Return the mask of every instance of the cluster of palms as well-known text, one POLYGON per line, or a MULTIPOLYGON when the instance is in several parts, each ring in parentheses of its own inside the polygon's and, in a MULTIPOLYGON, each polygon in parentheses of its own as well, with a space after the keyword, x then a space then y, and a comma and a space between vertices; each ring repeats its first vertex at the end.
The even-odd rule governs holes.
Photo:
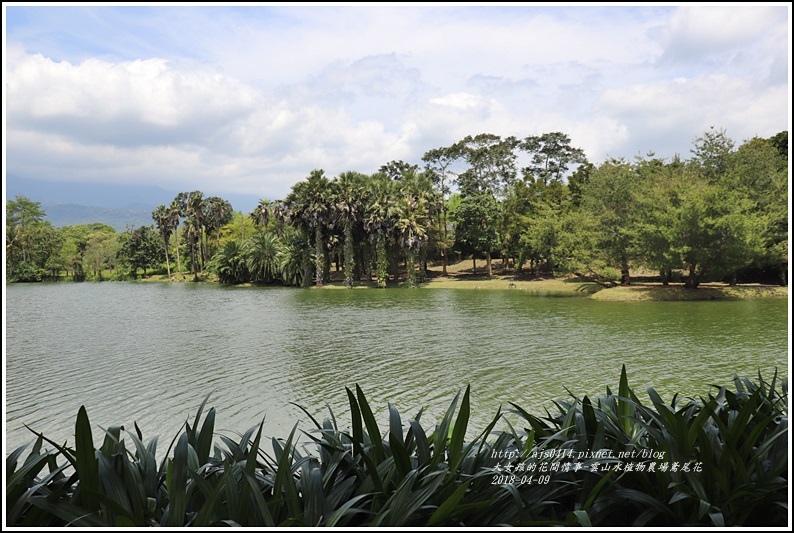
POLYGON ((213 257, 209 265, 224 283, 237 283, 249 281, 269 283, 278 281, 290 285, 309 285, 313 280, 318 287, 329 281, 332 259, 342 266, 346 286, 351 288, 356 280, 373 281, 373 273, 379 287, 385 287, 390 276, 396 278, 399 261, 405 262, 407 285, 416 284, 417 263, 420 277, 424 276, 429 245, 435 244, 436 214, 440 212, 441 198, 428 174, 418 172, 415 167, 392 168, 385 166, 372 176, 356 172, 345 172, 330 180, 322 170, 313 170, 306 180, 296 183, 284 199, 273 201, 263 199, 250 215, 256 227, 255 234, 241 242, 229 241, 213 257))
POLYGON ((630 269, 640 267, 659 271, 664 282, 684 274, 688 287, 730 275, 735 283, 741 270, 776 269, 785 285, 787 266, 787 131, 768 139, 753 138, 736 149, 724 131, 710 131, 695 140, 692 159, 667 162, 653 156, 609 160, 598 166, 588 163, 581 149, 571 147, 569 136, 556 132, 520 139, 486 134, 469 136, 450 146, 428 151, 422 157, 426 169, 400 161, 389 162, 372 175, 349 171, 329 179, 322 170, 313 170, 280 201, 262 200, 249 217, 255 224, 253 235, 241 232, 238 239, 228 234, 232 212, 228 202, 215 197, 205 199, 200 192, 180 193, 170 207, 160 206, 152 213, 167 251, 170 235, 177 233, 177 262, 180 246, 189 256, 194 280, 205 267, 226 283, 258 282, 321 286, 329 281, 332 261, 342 267, 347 288, 360 279, 385 288, 389 279, 398 279, 402 261, 407 286, 413 286, 426 275, 427 258, 441 259, 445 276, 449 250, 472 257, 475 274, 477 257, 485 257, 490 277, 492 253, 520 271, 526 263, 533 274, 575 273, 610 284, 631 282, 630 269), (180 242, 178 228, 184 217, 184 231, 180 242), (519 168, 519 154, 529 166, 519 168), (451 196, 449 181, 458 189, 451 196))
POLYGON ((190 259, 191 271, 195 279, 210 257, 209 249, 208 236, 214 232, 216 236, 216 249, 220 245, 220 229, 232 219, 233 211, 230 202, 218 197, 204 197, 203 193, 198 191, 179 193, 169 206, 160 205, 153 211, 152 216, 164 245, 167 269, 169 278, 171 277, 170 261, 168 256, 169 242, 172 235, 176 236, 177 244, 176 248, 178 268, 181 272, 181 262, 179 254, 179 223, 184 219, 184 226, 183 233, 190 259))

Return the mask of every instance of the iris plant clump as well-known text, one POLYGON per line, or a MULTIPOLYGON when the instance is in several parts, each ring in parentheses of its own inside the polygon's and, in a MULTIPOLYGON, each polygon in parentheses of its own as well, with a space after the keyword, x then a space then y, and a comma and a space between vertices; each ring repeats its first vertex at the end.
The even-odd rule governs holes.
POLYGON ((598 526, 653 527, 686 526, 785 526, 788 522, 788 413, 786 381, 779 383, 777 372, 770 382, 736 377, 732 387, 717 386, 704 398, 663 400, 651 387, 647 392, 650 403, 643 403, 628 385, 624 366, 616 393, 556 401, 553 411, 539 417, 512 403, 473 438, 469 440, 470 389, 457 393, 443 417, 431 427, 422 424, 421 411, 406 421, 394 406, 388 405, 388 428, 379 427, 362 389, 346 389, 352 425, 341 429, 332 411, 322 423, 304 409, 313 427, 299 442, 296 426, 286 439, 271 438, 266 452, 261 423, 235 438, 215 433, 216 412, 202 403, 192 423, 187 420, 171 443, 163 459, 157 460, 158 437, 145 441, 137 423, 131 432, 119 426, 106 429, 103 443, 96 449, 86 409, 78 410, 74 446, 59 445, 38 432, 34 444, 17 449, 6 458, 7 526, 267 526, 598 526))

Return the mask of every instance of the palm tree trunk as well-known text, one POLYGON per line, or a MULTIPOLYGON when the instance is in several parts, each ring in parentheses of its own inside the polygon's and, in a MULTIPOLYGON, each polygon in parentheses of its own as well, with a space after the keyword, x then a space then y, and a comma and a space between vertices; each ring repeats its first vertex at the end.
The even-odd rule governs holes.
POLYGON ((181 263, 179 250, 179 246, 178 225, 175 229, 175 245, 178 264, 177 272, 181 274, 181 263))
POLYGON ((325 260, 323 250, 322 234, 320 225, 318 224, 315 229, 315 249, 316 283, 316 287, 322 288, 323 284, 324 270, 324 264, 325 260))
POLYGON ((377 236, 376 263, 377 286, 380 288, 384 288, 387 286, 389 261, 387 255, 386 238, 382 233, 377 236))
POLYGON ((164 238, 164 248, 167 267, 168 276, 169 280, 171 279, 171 275, 169 259, 168 252, 168 242, 169 241, 164 238))
POLYGON ((415 257, 415 251, 409 246, 406 250, 406 285, 411 288, 416 287, 415 257))
POLYGON ((352 226, 351 222, 348 218, 346 221, 345 219, 344 236, 345 241, 344 246, 344 263, 345 285, 348 288, 352 288, 353 284, 353 270, 354 262, 353 251, 354 253, 353 243, 352 226))
POLYGON ((426 245, 422 244, 419 254, 419 282, 425 282, 427 275, 427 254, 426 245))
MULTIPOLYGON (((442 205, 442 216, 443 232, 442 255, 442 275, 447 276, 448 257, 447 246, 447 230, 446 209, 445 205, 442 205)), ((443 189, 443 183, 442 186, 443 189)), ((443 197, 442 200, 443 203, 443 197)))

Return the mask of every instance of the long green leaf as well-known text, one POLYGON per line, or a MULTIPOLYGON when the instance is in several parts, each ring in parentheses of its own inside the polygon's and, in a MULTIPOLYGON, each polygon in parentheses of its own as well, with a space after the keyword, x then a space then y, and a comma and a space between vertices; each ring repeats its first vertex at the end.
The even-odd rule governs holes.
POLYGON ((187 506, 188 454, 188 445, 189 436, 188 432, 183 432, 179 438, 174 451, 174 456, 169 468, 167 478, 167 485, 169 501, 168 510, 168 519, 166 525, 170 527, 180 527, 185 525, 185 513, 187 506))
POLYGON ((361 388, 356 383, 356 393, 361 413, 371 441, 375 450, 376 460, 379 463, 385 459, 385 453, 379 428, 372 412, 361 388))
POLYGON ((76 462, 75 467, 80 480, 79 487, 80 495, 77 499, 78 504, 90 511, 99 511, 98 503, 91 493, 97 493, 101 491, 99 479, 96 451, 93 444, 92 433, 85 406, 81 406, 78 412, 75 429, 75 456, 76 462))
POLYGON ((449 446, 449 458, 450 470, 454 471, 458 469, 463 456, 463 445, 466 433, 468 429, 468 424, 470 413, 470 386, 467 386, 461 402, 461 406, 456 420, 454 426, 449 446))
POLYGON ((469 486, 471 479, 470 479, 463 482, 435 511, 428 521, 427 525, 432 526, 447 521, 459 505, 469 486))

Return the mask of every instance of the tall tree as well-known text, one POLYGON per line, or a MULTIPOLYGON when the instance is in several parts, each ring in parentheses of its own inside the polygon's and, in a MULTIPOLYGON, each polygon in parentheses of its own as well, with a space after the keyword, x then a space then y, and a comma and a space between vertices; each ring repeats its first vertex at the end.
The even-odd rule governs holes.
POLYGON ((171 274, 169 257, 168 253, 169 241, 174 229, 174 218, 170 210, 164 205, 158 205, 152 213, 152 217, 159 232, 161 238, 163 242, 163 246, 166 260, 168 277, 171 279, 171 274))
POLYGON ((696 137, 693 142, 693 147, 691 151, 693 157, 689 162, 700 170, 701 175, 711 183, 716 183, 722 178, 729 168, 729 159, 735 145, 734 141, 728 137, 724 129, 717 130, 712 126, 709 130, 705 131, 702 136, 696 137))
POLYGON ((468 136, 457 144, 460 150, 461 156, 469 167, 457 177, 457 181, 461 196, 465 197, 488 193, 498 198, 503 196, 516 179, 516 155, 514 151, 519 141, 514 137, 503 138, 492 134, 481 134, 474 136, 468 136))
POLYGON ((586 163, 586 157, 582 149, 571 146, 571 140, 569 136, 560 132, 551 132, 536 136, 526 137, 519 145, 520 149, 528 153, 532 159, 530 165, 524 169, 524 173, 541 180, 546 184, 552 180, 561 182, 572 165, 586 163))
POLYGON ((186 218, 185 223, 185 228, 186 238, 191 257, 191 272, 194 278, 194 281, 198 281, 198 273, 202 270, 205 259, 203 243, 203 237, 205 220, 204 197, 202 191, 194 191, 187 194, 185 201, 185 207, 184 214, 186 218))
POLYGON ((354 228, 361 223, 364 206, 363 201, 364 186, 367 176, 353 171, 340 174, 334 181, 333 195, 332 199, 337 220, 341 224, 343 233, 344 266, 345 284, 346 288, 352 288, 354 279, 354 228))
POLYGON ((250 218, 254 221, 255 225, 262 227, 266 231, 270 220, 274 203, 267 199, 260 199, 257 205, 251 213, 250 218))
POLYGON ((401 160, 394 160, 381 166, 378 171, 379 172, 386 175, 393 181, 400 181, 406 173, 412 172, 416 174, 419 170, 418 165, 410 164, 401 160))
POLYGON ((129 229, 120 235, 120 245, 117 255, 119 261, 130 269, 130 276, 137 278, 137 269, 142 269, 145 277, 148 269, 161 266, 164 256, 159 237, 151 226, 141 226, 136 229, 129 229))
POLYGON ((289 217, 291 221, 300 220, 309 231, 314 233, 316 284, 317 288, 322 287, 325 270, 325 249, 324 232, 332 221, 333 215, 331 196, 332 192, 330 180, 326 177, 322 169, 314 169, 306 180, 296 183, 289 194, 285 199, 285 203, 290 212, 289 217))
POLYGON ((478 254, 485 254, 487 263, 487 276, 492 277, 491 252, 496 249, 499 243, 499 237, 497 229, 498 215, 498 204, 493 195, 488 192, 462 198, 461 203, 457 207, 454 214, 456 242, 464 254, 471 253, 473 262, 473 273, 476 273, 476 258, 478 254))
POLYGON ((598 221, 599 233, 599 248, 607 264, 619 270, 621 275, 621 283, 628 286, 631 282, 630 270, 639 253, 637 247, 636 226, 638 211, 636 200, 639 177, 632 165, 622 160, 612 159, 602 164, 591 174, 589 183, 585 185, 582 207, 598 221))
POLYGON ((114 229, 110 227, 110 231, 98 231, 90 233, 87 237, 84 255, 84 261, 86 266, 91 272, 93 277, 100 281, 104 280, 102 274, 104 269, 114 270, 116 263, 116 256, 119 246, 118 237, 114 229))
POLYGON ((393 235, 395 223, 396 200, 395 195, 396 188, 387 176, 381 173, 376 173, 371 177, 366 190, 366 205, 364 215, 364 227, 371 241, 375 245, 376 281, 378 288, 383 288, 387 287, 389 262, 388 255, 388 243, 393 235))
POLYGON ((40 202, 35 202, 24 196, 16 196, 14 200, 6 201, 6 246, 7 260, 15 261, 17 253, 21 262, 30 261, 30 241, 32 228, 44 222, 45 213, 40 202))
POLYGON ((6 271, 8 279, 12 281, 40 281, 51 271, 54 264, 50 259, 55 257, 61 247, 61 236, 49 221, 44 220, 45 214, 39 202, 35 202, 24 196, 16 196, 14 200, 6 201, 6 271))
POLYGON ((400 245, 405 253, 407 270, 406 281, 407 286, 414 287, 416 283, 416 260, 420 257, 420 272, 423 279, 425 270, 422 257, 424 253, 432 218, 432 208, 435 202, 430 179, 424 174, 418 174, 412 170, 404 173, 399 183, 395 211, 394 225, 400 245))
POLYGON ((446 197, 451 191, 450 184, 454 181, 455 175, 451 173, 450 168, 461 156, 461 147, 457 143, 447 147, 443 147, 427 151, 422 158, 426 165, 426 170, 431 173, 432 178, 438 187, 440 204, 440 222, 442 230, 441 246, 442 264, 442 275, 447 276, 449 239, 448 234, 447 207, 446 197))
POLYGON ((187 193, 183 192, 177 195, 168 207, 168 212, 171 224, 174 229, 175 241, 175 247, 177 259, 177 273, 181 274, 182 270, 181 266, 180 249, 179 227, 182 217, 184 217, 186 212, 187 193))
POLYGON ((232 220, 234 212, 231 205, 228 201, 216 196, 206 198, 204 202, 204 218, 206 231, 209 233, 215 230, 216 234, 216 249, 220 249, 220 229, 226 224, 232 220))

